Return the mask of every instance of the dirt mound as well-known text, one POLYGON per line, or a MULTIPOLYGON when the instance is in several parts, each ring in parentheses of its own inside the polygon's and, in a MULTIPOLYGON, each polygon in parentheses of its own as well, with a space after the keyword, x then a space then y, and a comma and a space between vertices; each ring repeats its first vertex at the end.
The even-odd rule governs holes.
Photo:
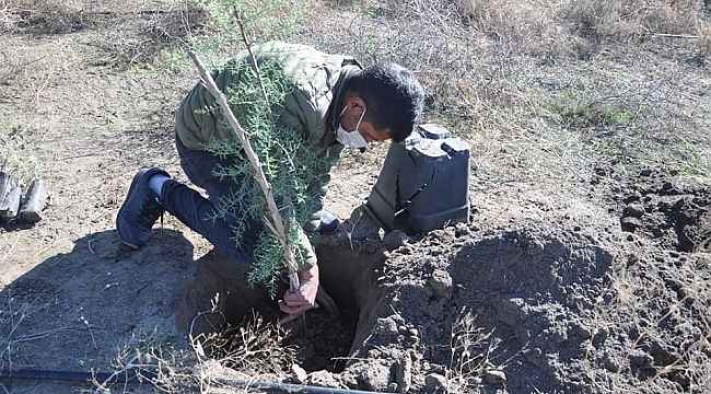
POLYGON ((379 284, 384 296, 371 299, 369 304, 360 306, 370 311, 368 318, 362 314, 351 356, 355 358, 344 377, 349 384, 368 389, 402 389, 433 391, 443 382, 450 391, 465 391, 482 383, 506 384, 511 392, 556 391, 575 391, 584 386, 585 343, 594 335, 594 303, 610 301, 609 292, 610 279, 607 275, 613 256, 592 240, 576 235, 552 232, 513 231, 496 234, 477 234, 460 227, 459 231, 452 229, 438 231, 417 244, 402 247, 387 258, 379 284))
POLYGON ((705 392, 710 388, 707 376, 711 349, 708 345, 711 265, 707 255, 667 252, 647 243, 639 248, 605 243, 581 232, 572 232, 554 227, 476 232, 462 225, 437 231, 415 243, 405 245, 390 253, 376 247, 368 251, 351 248, 350 239, 319 246, 320 259, 328 266, 344 269, 338 282, 324 275, 324 283, 341 283, 343 295, 349 293, 361 312, 347 367, 336 379, 343 386, 376 391, 423 392, 599 393, 624 389, 641 393, 705 392))

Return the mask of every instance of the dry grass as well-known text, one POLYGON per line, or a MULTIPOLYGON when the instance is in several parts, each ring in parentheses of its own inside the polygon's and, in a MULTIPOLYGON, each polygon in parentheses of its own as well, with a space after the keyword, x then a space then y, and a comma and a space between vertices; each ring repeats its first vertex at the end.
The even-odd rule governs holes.
POLYGON ((449 369, 447 370, 448 388, 452 393, 477 392, 481 382, 481 375, 489 370, 496 370, 501 367, 493 364, 491 359, 492 353, 496 351, 497 345, 491 337, 492 333, 477 325, 476 317, 463 308, 452 327, 450 344, 451 354, 449 369))
POLYGON ((700 54, 706 57, 711 56, 711 24, 707 23, 699 25, 699 48, 700 54))
POLYGON ((206 11, 197 7, 191 2, 187 2, 154 11, 143 11, 136 14, 138 18, 115 16, 106 28, 104 36, 94 41, 93 45, 100 50, 102 57, 96 60, 94 64, 105 64, 120 69, 128 69, 135 65, 152 66, 164 51, 174 48, 182 48, 190 37, 197 36, 208 28, 208 15, 206 11))
POLYGON ((129 393, 134 392, 136 380, 140 384, 152 388, 157 392, 168 393, 180 393, 194 391, 195 387, 191 363, 192 359, 189 355, 176 349, 171 345, 162 343, 155 340, 151 334, 139 337, 134 337, 126 344, 120 348, 113 364, 113 371, 108 378, 101 380, 94 378, 94 394, 101 393, 107 394, 116 393, 129 393))
MULTIPOLYGON (((593 383, 600 393, 638 392, 633 389, 638 382, 627 361, 629 355, 633 350, 642 349, 653 355, 658 354, 661 344, 670 354, 654 361, 655 370, 645 372, 650 375, 643 378, 646 385, 656 392, 668 392, 669 381, 676 382, 685 392, 707 392, 711 386, 711 349, 709 345, 711 338, 711 320, 706 312, 711 304, 711 288, 708 281, 711 270, 711 254, 690 255, 689 263, 675 269, 679 274, 674 276, 682 285, 685 297, 674 295, 663 283, 659 283, 658 272, 654 272, 655 267, 635 258, 633 264, 628 264, 624 257, 614 270, 613 279, 614 308, 598 305, 596 309, 597 332, 606 335, 621 327, 637 334, 626 338, 622 349, 606 347, 610 356, 618 360, 621 370, 613 372, 609 371, 603 377, 593 383)), ((587 359, 591 368, 605 369, 604 360, 587 359)))
POLYGON ((0 171, 7 173, 19 180, 25 185, 29 185, 32 179, 40 176, 40 166, 36 157, 31 153, 33 149, 33 145, 22 133, 22 129, 18 127, 4 133, 0 133, 0 171))
POLYGON ((85 19, 82 10, 83 3, 78 0, 2 0, 0 4, 0 24, 6 32, 18 32, 34 34, 64 34, 81 30, 89 26, 90 20, 85 19))
POLYGON ((191 345, 196 354, 199 361, 214 360, 224 367, 230 368, 252 376, 278 375, 289 369, 295 360, 295 353, 294 349, 282 346, 283 333, 281 328, 263 320, 261 316, 255 314, 247 316, 239 325, 226 328, 223 332, 206 335, 200 335, 191 339, 191 345))
POLYGON ((634 41, 653 34, 695 34, 699 26, 706 23, 702 19, 703 1, 695 0, 655 0, 609 1, 573 0, 569 7, 564 8, 563 15, 573 26, 573 31, 583 36, 601 40, 611 40, 634 41))
MULTIPOLYGON (((414 70, 429 92, 427 107, 429 119, 446 124, 470 140, 478 176, 497 182, 577 182, 589 179, 593 163, 623 161, 625 166, 665 166, 689 175, 707 174, 711 161, 706 158, 710 141, 701 133, 707 113, 703 95, 693 92, 694 86, 705 85, 694 62, 681 59, 704 53, 708 38, 694 38, 708 26, 699 1, 648 0, 600 2, 591 0, 518 2, 505 0, 466 0, 435 2, 412 0, 401 2, 384 0, 363 2, 364 13, 349 13, 349 6, 337 9, 346 22, 331 21, 319 26, 311 26, 296 40, 309 42, 327 51, 352 54, 367 64, 380 61, 396 61, 414 70), (653 34, 687 34, 693 38, 664 38, 653 34), (675 59, 659 59, 657 52, 667 53, 675 59)), ((325 12, 322 6, 313 11, 313 18, 325 12)))
MULTIPOLYGON (((280 328, 266 322, 258 315, 246 316, 243 322, 236 326, 227 328, 219 333, 201 334, 194 337, 190 335, 190 349, 185 351, 168 344, 161 343, 150 335, 134 338, 128 343, 121 347, 113 364, 113 371, 108 378, 102 381, 94 380, 94 393, 133 392, 134 385, 128 384, 128 380, 137 379, 143 384, 163 393, 179 393, 198 392, 203 393, 220 392, 221 383, 214 381, 214 377, 238 375, 240 381, 248 382, 258 380, 281 379, 295 361, 295 350, 281 345, 282 333, 280 328)), ((246 387, 243 392, 253 392, 246 387)))

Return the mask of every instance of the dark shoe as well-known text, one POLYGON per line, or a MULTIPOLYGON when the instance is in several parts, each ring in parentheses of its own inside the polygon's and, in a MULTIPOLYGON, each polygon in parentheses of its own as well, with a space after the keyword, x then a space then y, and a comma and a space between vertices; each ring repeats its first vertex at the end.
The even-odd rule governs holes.
POLYGON ((134 177, 131 184, 126 198, 118 213, 116 223, 117 230, 123 243, 132 248, 137 249, 144 245, 148 242, 153 224, 157 221, 164 211, 149 187, 149 179, 153 176, 158 174, 169 176, 165 171, 154 168, 140 170, 134 177))

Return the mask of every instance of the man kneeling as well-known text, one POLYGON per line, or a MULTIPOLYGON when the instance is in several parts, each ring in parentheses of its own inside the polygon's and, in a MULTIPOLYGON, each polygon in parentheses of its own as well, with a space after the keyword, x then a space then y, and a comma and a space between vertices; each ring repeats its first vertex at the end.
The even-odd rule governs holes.
MULTIPOLYGON (((308 46, 273 42, 252 48, 258 64, 268 62, 279 66, 293 88, 283 99, 283 105, 276 108, 278 121, 288 130, 298 134, 318 157, 327 159, 329 166, 321 178, 328 180, 328 173, 337 160, 342 149, 365 149, 370 141, 401 141, 408 137, 421 114, 424 100, 423 89, 411 72, 395 64, 377 64, 364 69, 351 57, 326 54, 308 46)), ((216 141, 232 139, 230 131, 219 126, 222 120, 214 99, 205 87, 198 83, 185 98, 176 113, 176 146, 182 167, 190 181, 207 192, 208 198, 185 185, 172 179, 165 171, 157 168, 143 169, 134 177, 125 200, 117 215, 117 230, 122 241, 133 248, 139 248, 148 242, 153 225, 165 210, 211 242, 223 258, 220 270, 233 268, 241 274, 216 273, 224 279, 233 275, 237 280, 244 280, 244 268, 253 262, 255 246, 263 228, 262 222, 248 219, 242 211, 218 217, 214 214, 221 199, 226 198, 241 181, 233 177, 227 178, 216 175, 214 169, 229 166, 234 159, 216 155, 209 147, 216 141), (232 230, 237 223, 245 229, 236 240, 232 230)), ((299 314, 314 306, 319 280, 319 271, 315 253, 306 235, 300 231, 299 247, 307 255, 300 273, 301 287, 297 292, 285 291, 280 307, 282 311, 291 315, 299 314)), ((314 199, 312 221, 307 231, 333 231, 338 225, 337 219, 322 208, 326 190, 325 183, 316 186, 309 197, 314 199)), ((225 93, 244 82, 244 74, 226 68, 212 73, 219 88, 225 93)), ((231 64, 251 64, 250 55, 244 51, 231 64)), ((224 291, 224 285, 216 287, 213 292, 224 291)), ((209 290, 202 297, 212 297, 209 290)))

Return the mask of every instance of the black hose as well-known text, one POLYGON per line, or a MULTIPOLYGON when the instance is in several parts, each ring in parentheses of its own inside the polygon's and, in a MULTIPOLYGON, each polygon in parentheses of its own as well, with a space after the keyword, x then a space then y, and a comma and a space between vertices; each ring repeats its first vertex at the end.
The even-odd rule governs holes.
MULTIPOLYGON (((25 380, 34 380, 70 383, 81 383, 85 384, 97 381, 103 384, 128 384, 151 383, 150 379, 154 378, 155 374, 143 370, 129 369, 117 374, 102 372, 68 371, 22 369, 15 370, 0 370, 0 381, 25 380)), ((380 394, 376 392, 303 385, 272 382, 239 380, 235 379, 218 378, 211 381, 213 382, 235 387, 264 390, 274 393, 326 394, 380 394)))
POLYGON ((275 393, 288 393, 311 394, 383 394, 369 391, 354 390, 325 387, 303 385, 271 382, 251 381, 247 381, 235 379, 227 379, 222 378, 210 380, 214 383, 220 383, 230 387, 238 387, 242 388, 264 390, 275 393))

